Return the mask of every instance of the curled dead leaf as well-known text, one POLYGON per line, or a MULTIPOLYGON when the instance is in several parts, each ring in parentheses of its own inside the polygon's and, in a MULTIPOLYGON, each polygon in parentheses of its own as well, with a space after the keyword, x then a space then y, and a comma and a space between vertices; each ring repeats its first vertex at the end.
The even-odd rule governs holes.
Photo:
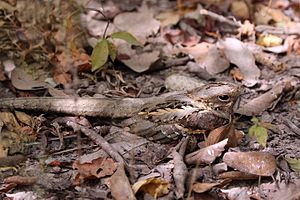
POLYGON ((257 179, 260 177, 257 175, 251 174, 243 172, 237 171, 228 171, 230 172, 225 172, 219 175, 218 177, 222 179, 240 180, 250 180, 257 179))
POLYGON ((211 131, 206 141, 205 142, 206 146, 209 146, 217 143, 226 138, 228 138, 228 146, 233 147, 234 147, 238 144, 237 139, 235 134, 235 130, 233 124, 234 123, 230 123, 215 129, 211 131))
POLYGON ((161 178, 149 178, 147 179, 141 180, 135 183, 132 187, 132 188, 135 194, 136 193, 139 191, 147 192, 148 193, 155 198, 163 196, 169 193, 169 183, 163 179, 161 178))
POLYGON ((272 176, 276 170, 276 162, 275 158, 272 154, 264 152, 226 152, 223 158, 223 161, 229 166, 242 172, 253 174, 261 176, 272 176))
POLYGON ((272 103, 276 101, 280 96, 282 93, 284 89, 284 84, 280 83, 276 85, 275 85, 272 89, 265 93, 251 100, 247 103, 243 105, 242 104, 236 112, 247 116, 251 116, 259 114, 271 106, 272 106, 272 103))

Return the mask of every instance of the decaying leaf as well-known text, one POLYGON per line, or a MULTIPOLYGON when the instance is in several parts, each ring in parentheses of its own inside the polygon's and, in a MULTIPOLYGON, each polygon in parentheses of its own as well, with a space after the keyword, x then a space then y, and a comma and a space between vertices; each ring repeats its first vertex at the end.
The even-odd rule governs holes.
POLYGON ((178 12, 170 11, 169 12, 165 12, 161 13, 160 14, 156 16, 156 20, 157 18, 160 22, 162 27, 168 26, 170 25, 174 25, 178 23, 180 18, 180 14, 178 12))
POLYGON ((194 185, 193 183, 192 189, 194 192, 199 193, 203 193, 210 190, 214 187, 219 185, 219 183, 195 183, 194 185))
POLYGON ((158 31, 160 26, 160 22, 155 19, 154 19, 152 11, 145 6, 144 6, 137 12, 125 12, 118 15, 114 18, 114 22, 113 22, 116 27, 123 31, 126 31, 137 37, 139 41, 141 41, 143 45, 144 44, 148 35, 154 34, 158 31))
POLYGON ((32 117, 23 112, 17 111, 15 111, 16 118, 21 122, 29 126, 33 125, 32 124, 32 117))
POLYGON ((77 174, 75 176, 75 184, 78 184, 88 179, 100 178, 103 177, 108 176, 113 174, 116 169, 116 165, 114 161, 110 158, 104 157, 100 157, 88 163, 80 163, 78 160, 73 163, 73 168, 77 170, 77 174))
POLYGON ((38 90, 42 89, 47 88, 47 83, 46 83, 42 80, 36 80, 30 75, 20 68, 16 68, 12 71, 11 76, 11 82, 14 87, 20 90, 38 90))
POLYGON ((12 177, 8 177, 3 181, 6 183, 14 183, 20 185, 32 185, 36 183, 37 179, 37 177, 32 177, 16 176, 10 176, 12 177))
POLYGON ((179 199, 183 198, 185 190, 185 181, 187 177, 188 171, 188 170, 183 160, 183 157, 177 152, 175 151, 171 154, 173 155, 174 165, 173 174, 174 180, 176 187, 175 193, 177 198, 179 199))
POLYGON ((234 171, 230 171, 228 172, 224 172, 218 176, 219 178, 223 179, 240 180, 251 180, 255 179, 254 180, 259 178, 259 176, 254 174, 244 173, 246 172, 234 171))
POLYGON ((215 129, 210 132, 205 142, 206 146, 209 146, 217 143, 226 138, 228 138, 228 145, 231 147, 235 147, 237 144, 237 139, 235 134, 235 130, 233 124, 234 123, 230 123, 215 129))
POLYGON ((219 49, 216 45, 214 45, 204 42, 198 44, 191 47, 184 47, 179 49, 179 51, 190 55, 195 59, 196 63, 208 72, 209 74, 214 75, 218 73, 222 72, 228 68, 230 63, 229 62, 224 56, 224 52, 219 49))
POLYGON ((225 139, 220 142, 213 145, 209 146, 206 147, 186 155, 185 160, 187 164, 210 164, 219 156, 220 156, 224 149, 228 141, 228 139, 225 139))
POLYGON ((163 196, 169 193, 169 183, 164 180, 165 179, 159 178, 149 178, 147 179, 141 180, 135 183, 132 187, 132 188, 135 194, 136 193, 139 191, 147 192, 148 193, 155 198, 163 196))
POLYGON ((234 187, 236 188, 226 189, 221 189, 222 192, 226 194, 228 199, 233 200, 250 200, 253 198, 250 198, 250 197, 247 192, 248 192, 248 191, 247 187, 234 187))
POLYGON ((272 154, 263 152, 226 152, 223 158, 223 161, 229 166, 242 172, 253 174, 261 176, 272 176, 276 170, 276 162, 275 158, 272 154))
POLYGON ((234 38, 227 38, 223 41, 219 43, 224 47, 224 52, 228 60, 239 68, 244 78, 243 81, 245 86, 250 87, 254 86, 257 82, 259 77, 260 77, 260 71, 258 67, 257 67, 255 63, 255 59, 251 51, 240 41, 234 38))
POLYGON ((111 177, 110 181, 110 185, 111 193, 114 199, 122 200, 126 200, 131 199, 129 200, 134 200, 136 199, 132 189, 129 181, 127 177, 125 172, 124 165, 122 164, 118 164, 117 170, 115 172, 111 177))
MULTIPOLYGON (((159 51, 145 52, 138 54, 134 51, 134 53, 130 55, 130 58, 128 59, 120 59, 121 61, 134 71, 139 73, 144 72, 150 69, 152 65, 153 64, 160 59, 159 57, 160 53, 159 51)), ((123 51, 118 49, 120 53, 123 51)))
POLYGON ((272 88, 272 89, 265 93, 251 100, 247 103, 243 105, 242 104, 236 112, 244 115, 251 116, 257 115, 259 114, 273 105, 271 104, 274 102, 279 98, 282 93, 284 88, 284 84, 283 83, 279 83, 272 88))
POLYGON ((2 121, 7 128, 8 130, 13 131, 19 130, 21 127, 14 115, 10 112, 0 112, 0 121, 2 121))
POLYGON ((300 159, 286 157, 285 159, 286 159, 288 163, 292 170, 296 172, 300 172, 300 159))

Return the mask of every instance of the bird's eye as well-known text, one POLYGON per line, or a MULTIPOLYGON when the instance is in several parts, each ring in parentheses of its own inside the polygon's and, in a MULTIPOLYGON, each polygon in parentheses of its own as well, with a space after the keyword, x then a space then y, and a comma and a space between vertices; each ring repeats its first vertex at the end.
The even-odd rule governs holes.
POLYGON ((231 98, 227 95, 222 95, 218 96, 218 99, 223 102, 228 102, 230 99, 231 98))

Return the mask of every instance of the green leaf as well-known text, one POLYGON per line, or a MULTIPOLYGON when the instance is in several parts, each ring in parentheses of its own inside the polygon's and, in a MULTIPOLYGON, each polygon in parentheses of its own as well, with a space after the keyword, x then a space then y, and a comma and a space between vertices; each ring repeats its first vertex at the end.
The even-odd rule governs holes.
POLYGON ((251 137, 255 137, 258 143, 264 147, 266 147, 266 145, 268 137, 268 131, 265 127, 254 125, 250 127, 249 132, 249 136, 251 137))
POLYGON ((128 32, 123 31, 121 32, 116 32, 111 34, 110 37, 114 39, 120 39, 125 41, 132 45, 141 46, 143 46, 133 35, 128 32))
POLYGON ((248 133, 250 137, 254 137, 255 135, 255 131, 257 127, 257 125, 254 125, 250 127, 248 133))
POLYGON ((108 43, 109 55, 112 61, 114 61, 116 59, 117 51, 116 47, 112 42, 108 41, 107 40, 108 43))
POLYGON ((300 172, 300 159, 296 159, 295 157, 295 159, 287 157, 284 158, 287 160, 287 161, 292 170, 296 172, 300 172))
POLYGON ((259 121, 258 118, 254 117, 252 117, 251 122, 256 123, 260 122, 259 121))
POLYGON ((93 50, 91 57, 92 63, 92 71, 98 70, 99 69, 104 66, 105 63, 107 62, 109 54, 108 41, 105 39, 104 39, 97 43, 97 44, 93 50))

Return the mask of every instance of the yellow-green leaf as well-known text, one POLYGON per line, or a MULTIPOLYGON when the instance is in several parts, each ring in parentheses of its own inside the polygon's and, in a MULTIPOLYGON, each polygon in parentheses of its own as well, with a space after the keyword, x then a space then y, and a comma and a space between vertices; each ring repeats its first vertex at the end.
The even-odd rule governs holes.
POLYGON ((300 159, 285 157, 285 158, 287 161, 292 170, 296 172, 300 172, 300 159))
POLYGON ((109 55, 112 61, 114 61, 116 59, 117 51, 116 47, 112 42, 108 41, 107 40, 108 43, 109 55))
POLYGON ((93 50, 91 57, 92 63, 92 71, 94 71, 103 67, 106 62, 107 62, 109 54, 108 41, 105 39, 104 39, 97 43, 97 44, 93 50))
POLYGON ((251 137, 255 137, 258 143, 264 147, 266 147, 266 145, 268 137, 268 130, 265 128, 261 126, 255 125, 254 125, 250 127, 249 132, 249 136, 251 137))
POLYGON ((120 39, 125 41, 132 45, 141 46, 143 46, 133 35, 128 32, 122 31, 120 32, 116 32, 111 34, 110 37, 114 39, 120 39))
POLYGON ((252 121, 250 122, 257 123, 259 122, 258 118, 254 117, 250 120, 252 121))

